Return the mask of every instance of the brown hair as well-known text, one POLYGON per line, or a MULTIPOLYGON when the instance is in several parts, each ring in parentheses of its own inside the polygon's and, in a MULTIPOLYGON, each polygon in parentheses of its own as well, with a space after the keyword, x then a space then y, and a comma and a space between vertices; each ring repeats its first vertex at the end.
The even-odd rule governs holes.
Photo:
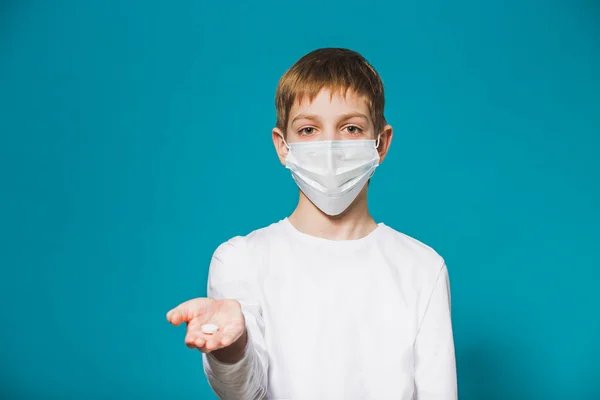
POLYGON ((301 58, 283 75, 278 84, 275 97, 277 121, 276 126, 285 133, 289 117, 289 113, 296 100, 300 101, 306 97, 312 102, 321 89, 325 88, 331 91, 332 96, 336 93, 345 95, 349 89, 354 91, 360 95, 366 96, 369 102, 371 118, 374 124, 376 134, 382 130, 386 123, 384 116, 384 88, 380 76, 364 57, 355 51, 342 48, 323 48, 312 51, 301 58))

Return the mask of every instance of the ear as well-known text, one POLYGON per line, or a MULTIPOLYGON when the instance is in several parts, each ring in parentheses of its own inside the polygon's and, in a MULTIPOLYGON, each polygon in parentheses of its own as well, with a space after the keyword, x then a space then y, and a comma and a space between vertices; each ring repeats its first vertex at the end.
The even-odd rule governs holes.
POLYGON ((288 151, 288 149, 285 144, 284 139, 284 133, 278 128, 273 128, 272 133, 272 138, 279 160, 284 167, 286 163, 285 161, 288 151))
POLYGON ((393 129, 390 125, 386 125, 383 129, 380 136, 379 142, 378 151, 380 158, 380 165, 386 156, 392 141, 393 133, 393 129))

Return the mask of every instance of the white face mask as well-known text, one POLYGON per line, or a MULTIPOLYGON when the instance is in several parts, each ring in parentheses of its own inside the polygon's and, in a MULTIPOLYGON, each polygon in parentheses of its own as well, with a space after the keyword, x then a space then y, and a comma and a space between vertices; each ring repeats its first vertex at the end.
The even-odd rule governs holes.
POLYGON ((379 136, 377 142, 373 140, 349 140, 305 142, 288 144, 284 141, 289 150, 286 159, 286 168, 290 169, 293 177, 302 192, 320 209, 325 213, 332 216, 340 214, 350 206, 373 174, 379 163, 379 154, 377 150, 379 143, 379 136))

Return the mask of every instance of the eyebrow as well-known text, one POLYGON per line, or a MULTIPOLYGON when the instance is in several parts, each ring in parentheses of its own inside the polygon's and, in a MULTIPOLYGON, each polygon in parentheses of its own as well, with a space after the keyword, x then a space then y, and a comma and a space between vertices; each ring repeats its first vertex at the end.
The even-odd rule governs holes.
MULTIPOLYGON (((345 120, 356 117, 362 118, 368 121, 369 121, 369 117, 364 114, 359 112, 355 112, 353 113, 345 114, 341 116, 340 115, 340 120, 345 120)), ((315 120, 320 120, 320 116, 313 114, 300 114, 293 118, 294 119, 290 122, 293 124, 296 120, 302 119, 315 120)))
POLYGON ((320 119, 318 115, 310 114, 298 114, 296 117, 295 116, 291 122, 293 124, 296 120, 303 119, 314 120, 318 120, 320 119))

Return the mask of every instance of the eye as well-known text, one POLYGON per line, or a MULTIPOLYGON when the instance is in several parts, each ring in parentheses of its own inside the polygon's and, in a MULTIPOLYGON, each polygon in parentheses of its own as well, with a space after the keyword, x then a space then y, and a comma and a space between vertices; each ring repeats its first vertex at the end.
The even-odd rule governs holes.
POLYGON ((297 132, 300 133, 302 135, 310 135, 314 133, 315 132, 315 128, 313 127, 306 127, 301 129, 297 132))
POLYGON ((349 134, 353 135, 357 135, 362 133, 363 131, 362 129, 358 127, 353 125, 350 125, 343 129, 346 130, 349 134))

